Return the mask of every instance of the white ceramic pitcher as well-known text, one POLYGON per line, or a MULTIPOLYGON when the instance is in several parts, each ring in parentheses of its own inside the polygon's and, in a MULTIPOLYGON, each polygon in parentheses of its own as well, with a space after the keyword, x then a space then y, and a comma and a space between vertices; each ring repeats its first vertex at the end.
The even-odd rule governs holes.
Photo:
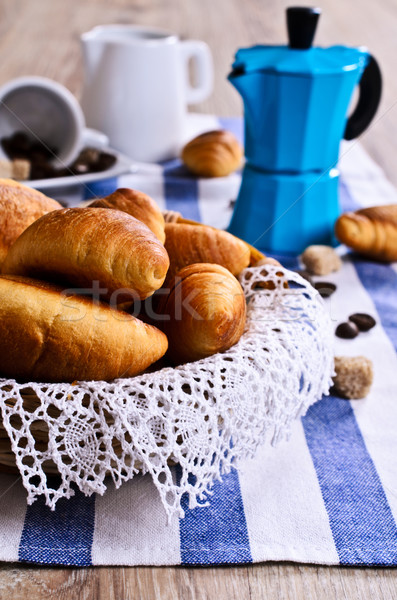
POLYGON ((101 25, 82 35, 83 54, 85 69, 85 78, 81 101, 87 124, 104 132, 109 138, 111 146, 138 161, 158 161, 178 156, 186 129, 187 105, 200 102, 209 96, 213 87, 213 67, 211 54, 207 45, 200 41, 180 41, 176 35, 158 29, 129 25, 101 25), (192 60, 196 64, 197 84, 193 87, 189 81, 188 64, 192 60))

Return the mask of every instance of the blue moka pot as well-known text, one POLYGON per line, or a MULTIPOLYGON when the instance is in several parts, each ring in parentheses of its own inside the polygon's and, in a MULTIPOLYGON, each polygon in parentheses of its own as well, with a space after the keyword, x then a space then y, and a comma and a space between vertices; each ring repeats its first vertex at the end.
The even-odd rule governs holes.
POLYGON ((351 140, 359 135, 369 124, 377 110, 381 93, 381 73, 375 60, 364 47, 335 46, 324 48, 311 46, 319 16, 321 10, 307 7, 287 8, 288 46, 257 46, 237 50, 229 80, 240 93, 244 101, 245 129, 245 163, 240 191, 228 230, 259 248, 276 253, 299 253, 309 244, 332 244, 334 223, 339 214, 337 166, 341 139, 351 140), (359 97, 353 113, 348 118, 348 110, 354 89, 359 84, 359 97))

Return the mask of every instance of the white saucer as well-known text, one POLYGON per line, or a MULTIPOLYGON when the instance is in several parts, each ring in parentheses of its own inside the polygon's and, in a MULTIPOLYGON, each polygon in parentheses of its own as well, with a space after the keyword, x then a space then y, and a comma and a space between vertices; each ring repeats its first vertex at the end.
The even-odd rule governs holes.
POLYGON ((112 167, 103 171, 84 174, 34 180, 29 180, 22 182, 27 186, 41 191, 46 190, 59 190, 65 188, 80 186, 98 181, 112 178, 124 174, 136 172, 137 168, 135 162, 130 158, 110 148, 105 148, 104 151, 115 156, 117 160, 112 167))
MULTIPOLYGON (((74 175, 44 179, 23 181, 24 184, 32 188, 42 191, 46 191, 50 190, 58 193, 62 190, 81 186, 99 181, 113 178, 122 175, 139 171, 146 172, 153 166, 151 163, 138 163, 125 155, 109 147, 101 147, 100 149, 113 155, 117 158, 115 164, 110 168, 104 171, 84 174, 82 175, 74 175)), ((182 146, 196 136, 207 131, 219 128, 219 122, 213 115, 194 113, 189 113, 187 121, 186 131, 182 141, 182 146)))

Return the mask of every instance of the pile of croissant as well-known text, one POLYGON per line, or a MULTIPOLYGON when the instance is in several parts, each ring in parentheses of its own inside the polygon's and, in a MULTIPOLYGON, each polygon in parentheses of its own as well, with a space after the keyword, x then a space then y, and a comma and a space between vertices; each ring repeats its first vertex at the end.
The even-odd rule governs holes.
POLYGON ((0 376, 42 382, 72 382, 78 380, 109 380, 137 375, 161 359, 167 364, 175 365, 200 359, 227 349, 238 341, 245 327, 246 304, 242 289, 236 277, 241 270, 264 257, 244 242, 226 232, 185 220, 176 213, 162 213, 154 201, 144 193, 128 189, 119 189, 109 196, 79 208, 66 208, 37 191, 10 180, 0 180, 0 345, 0 376))

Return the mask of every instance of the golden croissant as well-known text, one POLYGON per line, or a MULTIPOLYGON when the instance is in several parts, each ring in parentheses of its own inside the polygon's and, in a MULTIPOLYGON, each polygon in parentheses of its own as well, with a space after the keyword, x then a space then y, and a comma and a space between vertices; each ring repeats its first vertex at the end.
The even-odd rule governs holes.
POLYGON ((246 318, 246 302, 243 291, 239 282, 229 271, 220 265, 200 263, 190 265, 179 271, 167 296, 162 296, 158 311, 168 319, 159 320, 159 325, 167 335, 169 343, 169 350, 167 356, 174 364, 179 364, 198 360, 228 349, 240 339, 244 329, 246 318))
POLYGON ((144 323, 129 314, 113 309, 107 304, 94 302, 80 295, 65 296, 61 288, 48 283, 16 276, 0 276, 0 372, 2 376, 47 382, 72 382, 76 380, 110 380, 117 378, 134 376, 159 359, 167 350, 167 338, 160 330, 144 323))
POLYGON ((144 223, 123 212, 101 208, 70 208, 54 211, 43 216, 27 228, 12 246, 3 265, 3 273, 23 276, 59 282, 89 289, 94 282, 98 282, 102 299, 111 300, 116 304, 130 301, 136 297, 143 299, 151 295, 163 284, 169 265, 169 258, 163 245, 144 223))
POLYGON ((165 245, 170 261, 170 267, 167 276, 167 282, 183 267, 196 263, 211 263, 218 264, 226 268, 235 276, 250 264, 250 252, 245 242, 224 231, 201 225, 166 223, 165 228, 166 239, 165 245))
MULTIPOLYGON (((249 253, 249 266, 269 264, 279 266, 281 266, 279 262, 275 259, 268 257, 251 245, 230 234, 227 234, 239 242, 244 244, 249 253)), ((217 232, 222 231, 214 227, 195 221, 183 218, 179 212, 169 210, 162 213, 167 227, 167 223, 176 223, 182 225, 192 225, 213 230, 217 232)), ((207 259, 209 263, 217 261, 215 260, 207 259)), ((245 247, 239 246, 243 249, 245 247)))
POLYGON ((373 259, 384 261, 397 261, 397 203, 392 205, 376 206, 358 210, 354 212, 348 212, 341 215, 336 222, 335 229, 335 233, 338 240, 360 253, 373 259))
POLYGON ((0 267, 3 262, 10 247, 24 230, 33 222, 43 215, 51 211, 63 208, 58 202, 46 196, 40 192, 18 182, 8 179, 0 179, 0 267))
POLYGON ((165 238, 164 227, 164 218, 159 208, 153 199, 146 194, 140 191, 127 188, 119 188, 116 191, 104 198, 93 201, 89 205, 90 208, 108 208, 122 211, 134 217, 147 225, 160 241, 164 243, 165 238))
POLYGON ((224 130, 216 130, 201 134, 192 140, 183 148, 181 156, 182 160, 190 171, 198 176, 207 177, 216 177, 227 176, 241 166, 242 158, 242 149, 237 139, 231 132, 224 130))

